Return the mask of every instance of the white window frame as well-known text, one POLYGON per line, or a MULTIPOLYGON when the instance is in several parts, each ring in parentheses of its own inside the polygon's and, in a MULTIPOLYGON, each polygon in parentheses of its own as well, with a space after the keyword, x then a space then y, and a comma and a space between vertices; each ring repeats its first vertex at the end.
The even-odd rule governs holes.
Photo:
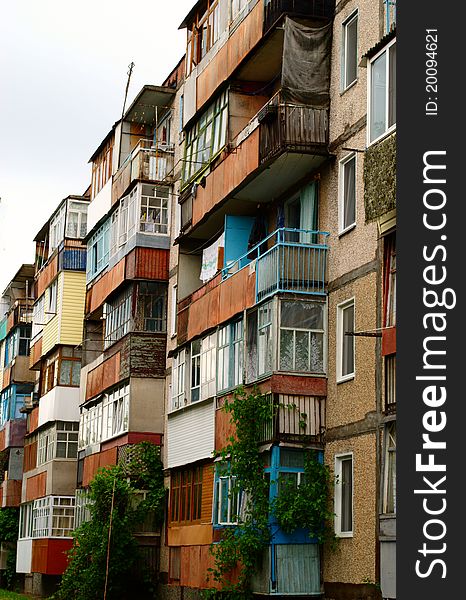
POLYGON ((185 372, 186 364, 186 349, 182 349, 173 359, 172 366, 171 397, 171 408, 173 411, 183 407, 186 401, 186 370, 185 372))
MULTIPOLYGON (((396 44, 396 38, 390 42, 373 57, 370 60, 368 68, 367 110, 367 147, 377 142, 392 133, 396 128, 396 117, 393 125, 387 127, 389 121, 390 89, 390 53, 389 51, 392 46, 396 44), (372 105, 372 69, 375 61, 386 52, 387 53, 386 68, 385 112, 385 125, 386 127, 383 133, 371 140, 372 105)), ((395 106, 396 104, 396 97, 395 99, 395 106)))
POLYGON ((216 366, 216 356, 217 350, 216 345, 217 337, 217 333, 215 330, 213 333, 203 338, 201 342, 201 400, 215 397, 216 393, 216 375, 217 371, 216 366))
POLYGON ((198 402, 201 398, 201 381, 200 374, 201 370, 200 366, 201 358, 201 347, 202 343, 201 340, 196 340, 191 342, 190 351, 190 360, 189 358, 190 365, 190 399, 191 403, 198 402), (194 353, 193 344, 199 344, 199 350, 194 353), (193 390, 196 390, 198 393, 198 397, 195 399, 193 399, 193 390), (193 373, 196 373, 196 377, 193 377, 193 373))
POLYGON ((353 307, 353 331, 356 327, 356 321, 355 298, 353 297, 337 305, 337 328, 336 335, 337 333, 336 353, 337 367, 336 371, 337 375, 337 383, 343 382, 354 379, 356 371, 355 337, 351 335, 353 344, 353 371, 349 373, 343 374, 342 364, 343 358, 344 335, 343 326, 343 312, 351 306, 353 307))
POLYGON ((102 413, 102 441, 116 437, 128 431, 129 421, 129 385, 125 384, 114 389, 110 392, 104 395, 102 413))
POLYGON ((64 239, 65 235, 65 224, 66 206, 66 202, 64 202, 51 221, 49 227, 49 256, 55 250, 64 239))
POLYGON ((108 348, 127 334, 131 330, 132 311, 133 287, 130 286, 120 293, 110 302, 104 304, 105 322, 104 349, 108 348))
POLYGON ((43 329, 45 325, 45 293, 34 303, 33 310, 33 318, 31 338, 31 343, 37 341, 42 335, 43 329))
POLYGON ((234 475, 220 475, 216 478, 216 482, 217 490, 216 488, 215 524, 224 526, 225 525, 238 525, 241 509, 241 500, 242 494, 239 490, 233 495, 232 490, 236 485, 236 480, 238 478, 234 475), (222 481, 228 481, 227 504, 227 520, 221 520, 223 493, 222 481), (235 502, 233 502, 236 498, 236 514, 233 513, 235 502))
POLYGON ((46 311, 47 319, 47 323, 57 315, 58 295, 58 278, 48 287, 47 306, 47 313, 46 311))
POLYGON ((382 513, 388 515, 396 515, 396 421, 392 421, 387 423, 386 423, 384 431, 384 459, 383 468, 382 513), (390 479, 390 466, 394 471, 394 477, 392 478, 393 490, 393 510, 389 511, 388 509, 389 503, 390 479), (393 459, 390 461, 390 455, 393 454, 393 459), (391 444, 391 437, 394 443, 395 444, 391 444))
POLYGON ((74 530, 74 522, 75 500, 75 496, 48 496, 34 500, 32 512, 32 538, 64 538, 71 537, 74 530), (60 519, 66 519, 66 522, 60 521, 60 519), (59 531, 63 535, 58 535, 59 531))
POLYGON ((359 29, 358 10, 356 10, 342 23, 341 66, 341 91, 344 91, 353 85, 358 81, 358 53, 359 29), (356 22, 356 46, 355 50, 356 72, 355 78, 351 81, 347 81, 347 72, 349 51, 348 44, 348 28, 356 22))
POLYGON ((357 156, 355 152, 352 152, 339 161, 339 205, 338 209, 339 219, 339 236, 351 230, 356 226, 357 214, 357 156), (345 174, 348 163, 352 162, 354 159, 354 220, 350 223, 345 224, 346 195, 345 174))
POLYGON ((23 504, 20 505, 19 532, 18 539, 33 539, 33 509, 34 501, 23 504))
POLYGON ((348 452, 335 455, 335 476, 334 499, 334 509, 335 517, 334 521, 335 527, 335 533, 337 537, 344 538, 351 538, 354 534, 354 459, 353 452, 348 452), (342 463, 346 460, 351 460, 351 530, 342 531, 342 523, 341 523, 343 495, 342 482, 342 463))
POLYGON ((171 337, 176 336, 177 330, 177 284, 171 286, 170 308, 171 312, 170 317, 170 331, 171 337))
POLYGON ((85 237, 87 232, 87 220, 88 202, 68 199, 67 208, 66 228, 65 237, 72 239, 81 239, 85 237), (76 227, 76 235, 72 235, 73 233, 70 226, 70 217, 71 213, 77 214, 76 227))

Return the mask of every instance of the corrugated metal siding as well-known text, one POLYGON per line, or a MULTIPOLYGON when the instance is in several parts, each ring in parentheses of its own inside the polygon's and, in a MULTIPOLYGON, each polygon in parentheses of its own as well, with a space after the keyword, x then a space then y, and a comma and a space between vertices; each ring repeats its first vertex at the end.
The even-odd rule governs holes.
POLYGON ((277 593, 298 594, 320 594, 320 569, 319 544, 284 544, 275 546, 276 554, 276 566, 277 588, 277 593))
POLYGON ((64 272, 61 279, 63 282, 62 295, 59 296, 62 300, 61 310, 59 310, 59 316, 61 320, 60 327, 60 344, 67 344, 76 345, 82 342, 86 277, 85 272, 64 272))
POLYGON ((168 280, 169 256, 169 250, 162 249, 137 247, 126 257, 126 279, 141 279, 164 280, 168 280))
MULTIPOLYGON (((50 321, 44 326, 42 338, 42 355, 47 354, 55 345, 59 343, 59 334, 60 326, 62 301, 63 287, 63 281, 64 273, 60 273, 58 277, 57 298, 57 312, 55 316, 49 315, 46 314, 46 317, 52 317, 50 321)), ((47 297, 46 299, 46 312, 47 310, 47 297)))
POLYGON ((167 436, 168 444, 168 468, 183 465, 207 458, 211 458, 214 447, 214 418, 215 408, 213 400, 199 405, 194 405, 188 409, 169 415, 167 436))
POLYGON ((75 249, 66 249, 60 254, 59 263, 59 270, 63 269, 65 270, 82 271, 86 271, 86 250, 74 248, 75 249))

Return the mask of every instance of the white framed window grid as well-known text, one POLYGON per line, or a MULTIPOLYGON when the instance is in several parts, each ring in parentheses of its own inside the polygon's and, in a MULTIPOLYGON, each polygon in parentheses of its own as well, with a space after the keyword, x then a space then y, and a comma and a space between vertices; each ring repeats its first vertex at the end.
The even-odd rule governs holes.
POLYGON ((335 489, 334 493, 335 505, 335 532, 338 537, 352 537, 354 528, 353 501, 354 478, 353 477, 353 453, 348 453, 344 454, 339 454, 335 456, 335 489))
POLYGON ((346 333, 354 332, 355 326, 355 300, 352 298, 337 306, 337 375, 337 382, 343 382, 354 378, 355 374, 355 337, 352 335, 346 335, 346 333))
POLYGON ((381 138, 395 130, 396 126, 396 39, 394 39, 370 60, 368 71, 368 91, 367 96, 368 100, 367 111, 368 118, 367 135, 367 145, 377 142, 381 138))
POLYGON ((353 152, 344 157, 339 163, 339 208, 338 212, 339 216, 339 233, 340 235, 352 229, 356 224, 357 193, 356 192, 356 180, 357 166, 356 153, 353 152))
POLYGON ((341 91, 345 90, 357 81, 358 57, 358 11, 356 10, 342 24, 342 45, 341 68, 341 91))

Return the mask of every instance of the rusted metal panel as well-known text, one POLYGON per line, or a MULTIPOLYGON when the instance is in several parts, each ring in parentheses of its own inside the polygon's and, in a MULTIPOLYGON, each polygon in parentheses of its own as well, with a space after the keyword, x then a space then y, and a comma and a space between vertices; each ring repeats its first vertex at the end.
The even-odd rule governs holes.
POLYGON ((45 290, 58 273, 58 256, 56 256, 36 275, 35 288, 35 298, 39 298, 43 294, 45 290))
POLYGON ((200 589, 205 588, 216 587, 211 577, 209 582, 207 579, 210 568, 213 568, 214 564, 213 558, 209 550, 209 545, 183 546, 181 549, 181 568, 180 585, 200 589))
POLYGON ((16 507, 20 505, 21 501, 21 492, 22 482, 19 480, 15 480, 9 479, 2 482, 2 492, 1 507, 16 507))
POLYGON ((42 355, 42 336, 32 345, 30 350, 29 367, 31 369, 39 369, 41 365, 38 365, 42 355))
POLYGON ((83 486, 87 487, 94 477, 99 468, 106 466, 115 465, 117 464, 117 446, 89 456, 84 458, 83 479, 83 486))
POLYGON ((27 430, 29 434, 33 433, 38 427, 39 407, 35 407, 28 415, 27 422, 27 430))
POLYGON ((32 557, 31 572, 52 575, 60 575, 64 573, 68 563, 67 552, 72 548, 72 538, 66 539, 34 539, 32 542, 32 557))
POLYGON ((25 473, 32 470, 36 467, 37 459, 37 441, 32 442, 34 443, 24 445, 24 449, 23 472, 25 473))
POLYGON ((9 366, 4 369, 3 373, 2 390, 9 386, 11 381, 12 367, 13 366, 9 366))
POLYGON ((213 58, 210 64, 197 78, 197 110, 199 110, 210 98, 222 82, 226 81, 227 79, 251 50, 262 39, 263 13, 264 10, 262 2, 258 2, 251 12, 241 23, 225 44, 213 58))
POLYGON ((95 283, 87 293, 86 300, 86 314, 92 313, 104 303, 108 297, 125 279, 125 258, 123 258, 109 271, 95 283))
POLYGON ((38 498, 44 497, 46 494, 46 488, 47 474, 44 470, 44 472, 38 474, 27 479, 26 484, 26 496, 25 501, 28 502, 38 498))
POLYGON ((310 395, 315 396, 327 396, 327 379, 324 377, 298 376, 294 375, 274 374, 271 379, 271 383, 270 388, 272 392, 284 394, 310 395))
POLYGON ((15 383, 34 383, 36 379, 36 374, 30 370, 29 365, 29 356, 17 356, 11 369, 11 381, 15 383))
POLYGON ((168 280, 169 258, 169 249, 148 248, 138 247, 129 254, 126 261, 126 279, 135 279, 168 280))
POLYGON ((396 353, 396 327, 391 327, 382 331, 382 356, 385 356, 396 353))
POLYGON ((137 377, 164 377, 165 373, 166 345, 166 335, 152 333, 150 334, 142 334, 134 333, 130 335, 130 375, 137 377))
POLYGON ((120 352, 118 352, 87 373, 86 393, 86 400, 94 397, 113 385, 115 385, 120 379, 120 352))
POLYGON ((6 450, 5 449, 5 429, 4 427, 1 431, 0 429, 0 451, 6 450))
POLYGON ((199 186, 196 193, 196 197, 193 202, 193 211, 192 222, 193 226, 199 223, 205 216, 210 211, 221 201, 225 198, 235 189, 255 170, 259 167, 259 129, 256 129, 240 144, 235 152, 227 155, 225 159, 206 177, 206 183, 205 187, 199 186))
POLYGON ((231 421, 231 415, 224 412, 221 408, 216 410, 215 431, 215 450, 219 451, 225 447, 228 443, 230 438, 235 432, 235 428, 231 421))

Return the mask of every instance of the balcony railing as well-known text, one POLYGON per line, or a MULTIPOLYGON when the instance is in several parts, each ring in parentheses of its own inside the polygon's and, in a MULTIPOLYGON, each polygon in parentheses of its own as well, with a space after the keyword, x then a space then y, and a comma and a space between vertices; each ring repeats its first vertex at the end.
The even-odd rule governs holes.
POLYGON ((255 265, 256 277, 256 303, 265 298, 278 292, 292 292, 296 293, 322 296, 326 295, 326 270, 328 246, 326 241, 330 233, 317 231, 299 229, 279 228, 231 264, 224 268, 222 272, 223 280, 247 265, 251 259, 256 259, 255 265))
POLYGON ((285 14, 295 17, 302 18, 319 18, 330 19, 333 17, 335 6, 335 0, 265 0, 264 5, 264 34, 268 32, 271 27, 285 14))
POLYGON ((322 442, 325 429, 325 397, 270 394, 271 411, 273 415, 272 420, 264 424, 261 443, 277 441, 299 442, 322 442))
POLYGON ((316 109, 309 106, 284 102, 279 92, 264 107, 258 114, 258 119, 260 123, 259 159, 261 163, 284 152, 327 154, 328 138, 328 109, 316 109))

